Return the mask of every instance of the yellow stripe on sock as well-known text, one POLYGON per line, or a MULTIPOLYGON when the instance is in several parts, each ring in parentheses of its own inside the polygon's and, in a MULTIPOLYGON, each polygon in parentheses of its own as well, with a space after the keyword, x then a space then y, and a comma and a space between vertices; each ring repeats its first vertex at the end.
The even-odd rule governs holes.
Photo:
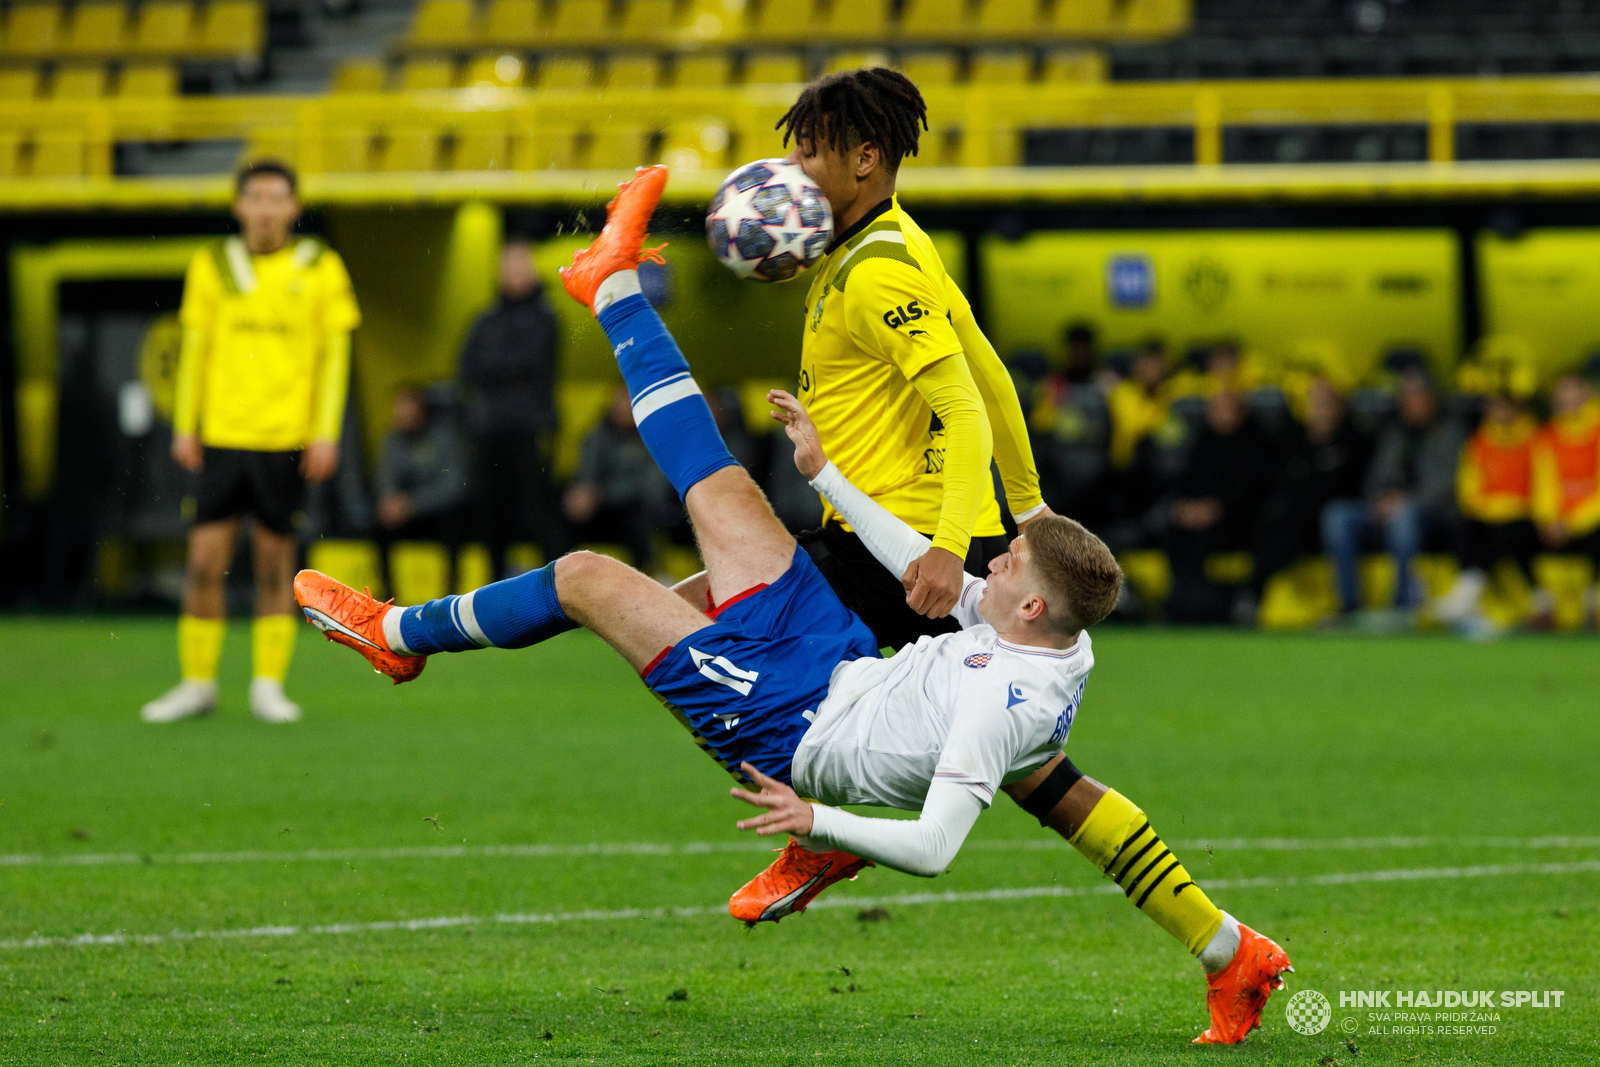
POLYGON ((181 678, 186 681, 215 681, 226 630, 226 620, 181 615, 178 622, 177 635, 181 678))
POLYGON ((285 615, 256 616, 252 625, 252 640, 253 678, 268 678, 281 682, 285 679, 291 662, 299 621, 295 615, 285 615))

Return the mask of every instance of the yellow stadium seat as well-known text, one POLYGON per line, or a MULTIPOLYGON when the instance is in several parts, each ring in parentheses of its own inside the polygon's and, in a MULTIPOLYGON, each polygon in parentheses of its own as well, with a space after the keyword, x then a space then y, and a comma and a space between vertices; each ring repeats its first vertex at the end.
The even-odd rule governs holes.
POLYGON ((966 26, 966 0, 907 0, 901 12, 900 34, 909 39, 947 39, 964 34, 966 26))
POLYGON ((22 152, 23 140, 19 132, 12 130, 0 130, 0 178, 18 177, 22 172, 22 152))
POLYGON ((880 50, 869 50, 863 51, 847 50, 834 52, 829 58, 826 68, 829 73, 866 67, 890 66, 889 54, 880 50))
POLYGON ((1043 68, 1042 81, 1053 84, 1105 81, 1108 75, 1108 63, 1105 53, 1091 49, 1056 49, 1046 53, 1043 68))
POLYGON ((1122 14, 1120 30, 1128 36, 1145 37, 1155 37, 1175 35, 1182 32, 1188 27, 1191 17, 1191 0, 1126 0, 1113 8, 1122 14))
POLYGON ((28 67, 0 68, 0 101, 16 101, 33 99, 39 95, 40 81, 40 73, 37 67, 28 67))
POLYGON ((511 165, 511 142, 506 130, 472 130, 461 133, 457 138, 450 168, 457 171, 507 170, 511 165))
POLYGON ((983 0, 977 18, 977 37, 982 38, 992 37, 1015 38, 1028 36, 1037 32, 1040 27, 1040 11, 1039 0, 983 0))
POLYGON ((1019 85, 1029 81, 1033 62, 1031 54, 1018 50, 990 50, 973 53, 969 81, 975 85, 1019 85))
POLYGON ((1126 5, 1126 0, 1057 0, 1053 7, 1052 28, 1059 35, 1101 38, 1107 36, 1111 29, 1113 9, 1126 5))
POLYGON ((68 54, 90 56, 104 56, 116 54, 125 47, 128 28, 128 6, 118 0, 92 0, 78 5, 74 12, 64 49, 68 54))
POLYGON ((345 60, 335 70, 331 80, 330 91, 337 94, 374 93, 383 91, 386 80, 385 66, 380 60, 368 58, 345 60))
POLYGON ((119 97, 144 99, 176 96, 178 89, 178 71, 174 66, 164 63, 131 63, 123 66, 118 81, 117 93, 119 97))
POLYGON ((419 46, 444 47, 460 47, 470 44, 475 36, 473 0, 422 0, 416 10, 412 25, 410 39, 412 44, 419 46))
POLYGON ((261 54, 264 42, 264 10, 258 0, 210 0, 206 8, 200 36, 200 47, 206 54, 231 56, 252 56, 261 54))
POLYGON ((592 64, 586 56, 557 55, 542 58, 539 70, 539 87, 547 89, 580 89, 588 87, 592 79, 592 64))
POLYGON ((659 63, 654 56, 613 55, 606 74, 605 87, 614 90, 646 90, 654 88, 657 84, 659 63))
POLYGON ((387 172, 425 172, 437 169, 440 152, 440 138, 438 130, 430 127, 407 126, 390 129, 381 154, 380 169, 387 172))
POLYGON ((400 71, 399 90, 408 92, 447 89, 453 86, 455 74, 455 65, 453 61, 445 59, 410 59, 403 64, 400 71))
POLYGON ((527 83, 527 64, 519 56, 509 53, 488 53, 476 56, 469 60, 462 82, 465 87, 492 88, 515 88, 527 83))
POLYGON ((710 52, 684 53, 676 57, 674 65, 674 85, 685 88, 722 88, 732 80, 732 55, 724 50, 710 52))
POLYGON ((619 119, 594 126, 588 132, 585 166, 590 169, 630 170, 651 161, 647 159, 651 133, 643 124, 619 119))
POLYGON ((60 100, 94 100, 106 95, 107 79, 107 69, 101 64, 65 64, 57 68, 51 82, 49 94, 52 98, 60 100))
POLYGON ((471 543, 461 547, 457 554, 456 594, 464 594, 495 581, 492 559, 486 546, 479 543, 471 543))
POLYGON ((959 59, 955 52, 948 50, 910 52, 903 56, 900 68, 912 82, 921 87, 954 85, 959 78, 959 59))
POLYGON ((491 0, 486 12, 480 39, 485 44, 512 47, 537 45, 541 39, 539 0, 491 0))
POLYGON ((882 40, 890 34, 890 0, 836 0, 822 12, 817 25, 817 36, 831 40, 882 40))
MULTIPOLYGON (((820 21, 824 13, 819 11, 815 0, 762 0, 751 22, 751 39, 762 42, 796 42, 812 40, 825 34, 827 29, 820 21)), ((831 8, 839 5, 831 5, 826 13, 831 14, 831 8)))
POLYGON ((369 541, 353 540, 322 539, 311 542, 307 549, 307 566, 355 588, 368 587, 376 596, 386 596, 381 578, 380 556, 376 545, 369 541))
POLYGON ((182 54, 193 50, 195 23, 193 6, 183 0, 154 0, 141 6, 131 51, 140 54, 182 54))
POLYGON ((398 602, 404 604, 421 604, 448 594, 451 563, 449 553, 445 546, 436 542, 397 542, 389 550, 390 573, 393 583, 393 595, 398 602))
POLYGON ((531 129, 521 129, 513 133, 510 147, 513 168, 524 171, 577 169, 580 159, 580 139, 577 131, 570 123, 542 120, 531 129))
POLYGON ((81 131, 69 128, 35 132, 31 162, 31 172, 34 177, 81 177, 86 171, 86 139, 81 131))
POLYGON ((674 122, 667 127, 659 162, 665 163, 674 173, 693 173, 706 170, 725 172, 730 166, 729 153, 732 143, 731 130, 724 118, 704 118, 696 120, 674 122))
POLYGON ((778 84, 801 83, 806 81, 806 69, 804 59, 799 52, 776 52, 756 53, 747 57, 744 70, 744 81, 749 84, 778 84))
POLYGON ((672 32, 673 0, 625 0, 617 36, 622 42, 632 44, 658 43, 667 39, 672 32))
POLYGON ((688 0, 681 10, 678 22, 678 34, 688 40, 707 42, 737 40, 745 35, 748 7, 747 0, 688 0))
POLYGON ((331 173, 362 173, 372 169, 372 136, 366 128, 335 127, 324 131, 321 143, 324 170, 331 173))
POLYGON ((782 133, 773 127, 778 113, 772 113, 761 117, 743 115, 736 120, 735 133, 735 153, 740 159, 782 158, 789 150, 784 147, 782 133))
POLYGON ((42 56, 51 54, 57 49, 62 33, 62 7, 49 3, 26 3, 13 5, 6 21, 5 53, 17 56, 42 56))
POLYGON ((610 34, 608 0, 558 0, 553 17, 547 26, 544 41, 556 45, 598 45, 606 42, 610 34))

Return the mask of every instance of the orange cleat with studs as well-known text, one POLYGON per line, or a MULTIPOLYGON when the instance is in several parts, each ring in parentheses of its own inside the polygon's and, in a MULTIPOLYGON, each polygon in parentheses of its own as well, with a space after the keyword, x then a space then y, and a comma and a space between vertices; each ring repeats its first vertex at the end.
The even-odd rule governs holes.
POLYGON ((366 591, 359 593, 321 572, 308 569, 299 572, 294 579, 295 596, 307 619, 329 639, 361 653, 377 671, 391 678, 397 684, 413 680, 421 674, 426 664, 427 656, 403 656, 390 651, 383 630, 383 620, 393 602, 378 602, 366 591))
POLYGON ((573 265, 558 269, 566 291, 576 300, 593 311, 593 303, 599 284, 616 271, 635 269, 641 261, 665 263, 659 249, 642 249, 642 244, 648 237, 648 225, 667 183, 668 169, 662 164, 637 169, 634 179, 620 185, 617 195, 607 206, 607 220, 600 234, 593 243, 575 253, 573 265))
POLYGON ((777 921, 789 915, 803 911, 814 898, 830 885, 845 879, 853 880, 862 868, 874 866, 872 862, 842 851, 816 853, 800 848, 792 839, 769 867, 733 894, 729 902, 729 910, 733 917, 752 926, 761 921, 777 921))
POLYGON ((1240 923, 1240 944, 1228 966, 1221 971, 1207 976, 1207 1004, 1212 1024, 1193 1043, 1214 1044, 1235 1044, 1243 1041, 1250 1032, 1259 1026, 1263 1009, 1272 993, 1284 987, 1283 974, 1294 972, 1285 951, 1270 939, 1240 923))

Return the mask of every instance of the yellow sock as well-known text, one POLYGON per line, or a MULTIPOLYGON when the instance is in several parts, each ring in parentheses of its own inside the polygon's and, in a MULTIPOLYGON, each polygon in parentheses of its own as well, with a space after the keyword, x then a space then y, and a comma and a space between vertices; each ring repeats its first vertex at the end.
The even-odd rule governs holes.
POLYGON ((180 615, 178 626, 178 646, 181 678, 185 681, 215 681, 226 630, 226 620, 180 615))
POLYGON ((1222 913, 1188 875, 1186 870, 1154 831, 1143 811, 1115 790, 1108 790, 1070 841, 1091 862, 1119 884, 1131 902, 1198 957, 1223 923, 1222 913))
POLYGON ((292 657, 299 619, 293 615, 271 615, 255 617, 252 628, 253 678, 268 678, 281 682, 285 679, 292 657))

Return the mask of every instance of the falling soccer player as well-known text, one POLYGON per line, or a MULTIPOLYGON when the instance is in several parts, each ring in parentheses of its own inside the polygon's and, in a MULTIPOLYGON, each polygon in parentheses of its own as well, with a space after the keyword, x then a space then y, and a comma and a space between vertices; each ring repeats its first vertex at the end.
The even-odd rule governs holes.
MULTIPOLYGON (((707 569, 710 608, 702 613, 646 575, 608 557, 577 551, 525 575, 414 607, 391 607, 310 570, 296 576, 296 595, 310 622, 399 683, 418 677, 430 653, 523 647, 582 626, 606 640, 716 760, 759 792, 735 788, 732 795, 767 811, 738 825, 764 835, 790 833, 785 859, 740 891, 757 910, 786 914, 872 860, 925 877, 942 873, 1000 787, 1028 776, 1058 753, 1076 714, 1094 654, 1086 629, 1108 615, 1120 586, 1121 572, 1104 544, 1074 521, 1053 516, 1037 521, 991 564, 987 579, 964 575, 954 611, 960 630, 922 639, 885 661, 870 630, 838 599, 727 450, 682 353, 641 294, 637 272, 647 223, 666 182, 666 168, 652 166, 621 188, 600 237, 562 274, 567 291, 596 314, 615 352, 644 442, 687 506, 707 569), (868 819, 836 809, 852 802, 921 811, 916 820, 868 819)), ((1290 961, 1277 945, 1218 911, 1156 836, 1135 806, 1088 779, 1079 779, 1083 824, 1074 843, 1121 883, 1136 904, 1191 947, 1209 973, 1210 1041, 1236 1042, 1252 1028, 1290 961)), ((804 408, 785 392, 769 394, 795 446, 797 466, 855 528, 878 561, 897 574, 927 550, 928 541, 848 482, 826 458, 804 408)))

